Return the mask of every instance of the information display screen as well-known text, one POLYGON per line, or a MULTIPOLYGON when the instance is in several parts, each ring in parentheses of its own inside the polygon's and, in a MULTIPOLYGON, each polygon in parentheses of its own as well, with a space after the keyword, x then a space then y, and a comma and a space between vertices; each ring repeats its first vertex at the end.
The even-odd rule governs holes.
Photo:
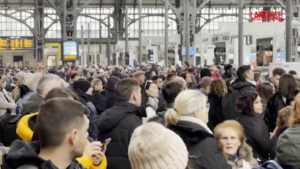
POLYGON ((0 50, 7 50, 9 47, 9 43, 8 45, 9 41, 7 38, 1 38, 0 41, 0 50))
POLYGON ((67 59, 72 60, 76 60, 77 56, 77 43, 73 41, 67 41, 63 43, 64 61, 65 60, 67 59))
POLYGON ((34 41, 33 39, 23 38, 10 38, 10 49, 14 50, 15 49, 33 49, 34 47, 34 41))

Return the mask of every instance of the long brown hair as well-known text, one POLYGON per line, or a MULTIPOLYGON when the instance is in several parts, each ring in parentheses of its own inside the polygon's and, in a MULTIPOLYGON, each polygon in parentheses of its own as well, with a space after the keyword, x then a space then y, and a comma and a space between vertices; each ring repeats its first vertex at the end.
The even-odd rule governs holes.
POLYGON ((210 93, 216 95, 220 97, 225 96, 227 92, 227 87, 225 81, 224 81, 221 79, 216 79, 212 81, 210 85, 210 93))

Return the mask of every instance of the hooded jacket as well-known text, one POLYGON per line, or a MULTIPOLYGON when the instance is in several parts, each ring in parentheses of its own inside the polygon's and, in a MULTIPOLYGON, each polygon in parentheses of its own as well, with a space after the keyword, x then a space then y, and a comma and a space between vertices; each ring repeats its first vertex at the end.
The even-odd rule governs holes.
POLYGON ((291 127, 287 129, 284 133, 282 133, 278 141, 277 146, 276 154, 279 164, 284 165, 291 166, 291 168, 299 169, 300 167, 300 142, 299 138, 300 132, 300 124, 296 124, 291 127))
POLYGON ((133 132, 138 126, 142 125, 142 118, 147 116, 144 108, 140 108, 130 103, 126 102, 117 102, 113 107, 107 110, 102 113, 99 119, 99 141, 103 142, 105 140, 109 138, 112 139, 110 143, 107 148, 106 154, 108 162, 108 169, 131 169, 131 165, 128 156, 128 149, 131 136, 133 132))
POLYGON ((232 156, 228 156, 227 154, 224 154, 225 158, 226 158, 227 162, 232 168, 233 169, 238 169, 243 168, 243 160, 244 160, 250 164, 251 168, 257 167, 258 166, 258 162, 253 157, 252 149, 251 148, 248 144, 245 143, 239 147, 238 152, 238 159, 239 160, 235 161, 232 156))
POLYGON ((176 125, 168 125, 167 127, 174 132, 180 136, 186 145, 189 153, 189 160, 191 168, 200 169, 232 169, 227 163, 222 153, 220 148, 217 143, 207 126, 203 126, 197 123, 198 119, 189 117, 188 116, 184 119, 186 120, 180 119, 176 125))
MULTIPOLYGON (((3 163, 1 168, 4 169, 15 169, 22 166, 27 165, 33 165, 39 167, 37 168, 50 169, 57 169, 57 167, 49 160, 45 160, 39 157, 38 154, 40 150, 40 143, 39 141, 31 142, 26 142, 18 140, 12 143, 12 144, 9 152, 3 156, 3 163)), ((71 162, 71 163, 67 169, 84 169, 84 167, 77 162, 71 162)))
POLYGON ((114 91, 116 83, 120 81, 121 80, 117 77, 113 76, 109 78, 106 86, 106 93, 105 97, 106 105, 107 108, 110 108, 114 106, 115 99, 114 95, 114 91))
MULTIPOLYGON (((36 120, 38 113, 33 113, 35 114, 30 114, 25 116, 21 118, 18 124, 16 132, 19 137, 24 141, 26 142, 30 142, 33 136, 33 130, 36 123, 36 120)), ((77 159, 78 162, 88 169, 106 169, 107 165, 107 162, 106 157, 103 158, 100 165, 99 166, 95 166, 93 163, 92 159, 90 158, 85 154, 82 157, 78 158, 77 159)), ((90 142, 87 142, 87 146, 89 143, 90 142)))

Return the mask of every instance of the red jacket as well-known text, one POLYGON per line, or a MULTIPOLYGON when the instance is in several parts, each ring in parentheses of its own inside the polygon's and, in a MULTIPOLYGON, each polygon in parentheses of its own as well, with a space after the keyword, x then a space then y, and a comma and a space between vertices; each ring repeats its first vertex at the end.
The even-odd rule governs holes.
POLYGON ((212 76, 213 79, 219 79, 220 77, 219 73, 217 71, 213 71, 212 76))
POLYGON ((66 74, 66 75, 70 75, 71 76, 75 73, 76 73, 78 72, 74 69, 69 70, 66 74))

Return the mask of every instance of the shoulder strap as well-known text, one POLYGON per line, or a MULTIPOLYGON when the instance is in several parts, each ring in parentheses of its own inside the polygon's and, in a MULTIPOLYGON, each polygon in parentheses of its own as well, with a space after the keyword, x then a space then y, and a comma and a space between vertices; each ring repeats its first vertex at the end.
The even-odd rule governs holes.
POLYGON ((283 169, 277 162, 273 160, 270 160, 262 164, 262 167, 268 167, 270 164, 272 168, 277 169, 283 169))
POLYGON ((23 165, 17 168, 18 169, 37 169, 39 168, 35 165, 29 164, 25 165, 23 165))

